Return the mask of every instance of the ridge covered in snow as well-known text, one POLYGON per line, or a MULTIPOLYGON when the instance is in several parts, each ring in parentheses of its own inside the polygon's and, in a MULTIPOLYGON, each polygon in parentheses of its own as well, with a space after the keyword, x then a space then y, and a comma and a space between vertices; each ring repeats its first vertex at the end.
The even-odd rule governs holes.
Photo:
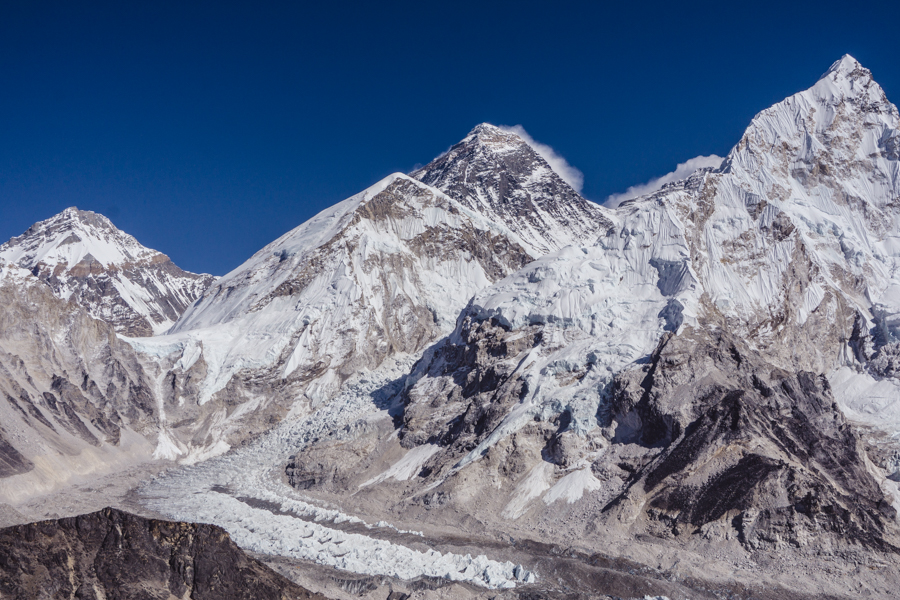
POLYGON ((109 322, 120 333, 132 336, 147 336, 165 332, 214 279, 211 275, 197 275, 180 270, 166 255, 141 245, 134 237, 119 230, 103 215, 70 207, 57 215, 34 225, 22 235, 11 239, 0 247, 0 258, 26 269, 49 285, 61 299, 74 301, 86 308, 93 317, 109 322))
MULTIPOLYGON (((495 321, 505 328, 523 332, 537 324, 547 325, 540 345, 522 376, 529 393, 493 434, 472 450, 467 461, 481 456, 486 448, 539 414, 563 409, 573 415, 576 425, 589 428, 604 400, 600 393, 616 373, 650 354, 664 333, 693 328, 723 327, 738 334, 780 368, 830 373, 846 365, 861 369, 878 354, 878 341, 889 350, 898 338, 900 319, 900 116, 870 74, 848 55, 833 65, 814 86, 758 114, 719 170, 705 169, 607 213, 613 224, 595 245, 552 253, 477 294, 458 323, 495 321), (577 384, 559 385, 560 371, 580 373, 577 384)), ((459 327, 447 344, 462 344, 459 327)))
POLYGON ((291 398, 317 403, 327 400, 351 373, 379 366, 388 356, 414 354, 452 330, 460 310, 478 290, 506 276, 549 249, 597 236, 610 225, 603 209, 579 197, 520 136, 484 124, 453 148, 468 148, 484 175, 461 174, 459 160, 440 157, 412 177, 397 173, 325 211, 260 250, 245 263, 216 282, 182 316, 166 337, 137 342, 147 353, 165 355, 173 351, 196 357, 181 364, 186 372, 199 356, 205 371, 199 399, 201 405, 223 391, 237 374, 267 369, 273 381, 290 382, 291 398), (445 187, 447 193, 420 180, 440 171, 434 182, 445 187), (493 192, 501 178, 500 195, 493 192))
MULTIPOLYGON (((842 422, 845 414, 896 437, 900 405, 885 398, 897 390, 897 380, 900 351, 900 170, 898 112, 864 68, 848 55, 836 63, 814 86, 758 114, 719 169, 705 169, 607 213, 612 224, 594 244, 551 252, 477 294, 462 313, 453 333, 423 355, 403 392, 404 414, 399 436, 404 448, 435 447, 408 488, 453 496, 482 476, 502 490, 508 483, 496 473, 513 473, 502 514, 514 519, 549 511, 557 499, 614 502, 632 519, 652 501, 652 519, 684 519, 698 509, 675 502, 691 469, 706 473, 690 484, 698 498, 706 487, 727 479, 736 462, 712 434, 701 442, 684 438, 726 408, 730 391, 743 397, 734 424, 745 411, 760 411, 751 423, 771 418, 766 400, 789 394, 797 431, 816 432, 818 450, 796 450, 809 440, 778 446, 788 419, 783 414, 760 431, 748 423, 753 459, 772 466, 772 480, 734 496, 754 499, 789 520, 783 497, 765 490, 781 477, 796 481, 815 472, 814 495, 862 521, 882 518, 873 505, 900 505, 895 479, 900 461, 875 452, 866 462, 854 455, 841 475, 828 472, 830 462, 809 458, 831 443, 835 454, 856 452, 856 442, 824 424, 842 422), (856 498, 833 482, 852 468, 859 483, 856 498), (689 443, 693 453, 709 452, 710 463, 684 461, 679 455, 689 443), (828 419, 814 425, 803 412, 830 412, 828 419), (624 452, 637 456, 627 472, 618 466, 624 452), (757 370, 750 386, 743 371, 752 363, 757 370), (697 348, 689 360, 679 353, 690 343, 697 348), (723 358, 724 338, 736 340, 723 358), (833 387, 811 374, 830 376, 833 387), (523 459, 527 447, 540 450, 523 459), (667 474, 652 476, 654 466, 667 474)), ((881 536, 883 522, 855 535, 881 536)), ((775 527, 772 522, 755 524, 748 512, 746 527, 775 527)), ((747 486, 756 485, 753 474, 743 473, 747 486)))

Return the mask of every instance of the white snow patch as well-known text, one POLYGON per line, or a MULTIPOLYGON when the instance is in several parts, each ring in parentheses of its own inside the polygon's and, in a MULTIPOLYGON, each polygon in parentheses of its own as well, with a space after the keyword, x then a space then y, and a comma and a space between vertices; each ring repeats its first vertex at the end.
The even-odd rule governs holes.
POLYGON ((157 445, 152 455, 153 460, 175 460, 187 453, 185 446, 173 437, 166 426, 161 423, 159 427, 159 431, 157 445))
POLYGON ((530 502, 539 496, 551 486, 554 470, 554 465, 545 461, 542 461, 533 467, 519 485, 515 488, 512 498, 503 511, 502 516, 508 519, 517 519, 525 513, 530 502))
POLYGON ((360 487, 364 487, 382 482, 390 478, 400 481, 405 481, 417 474, 428 459, 440 450, 440 445, 425 444, 409 450, 405 456, 381 474, 371 479, 360 485, 360 487))
POLYGON ((831 373, 828 377, 835 399, 848 418, 876 428, 900 439, 900 382, 893 378, 877 379, 866 373, 861 373, 850 367, 842 367, 831 373))
POLYGON ((603 485, 598 479, 593 476, 590 468, 583 468, 568 474, 558 481, 542 498, 545 503, 549 505, 558 500, 564 499, 568 504, 572 504, 583 497, 584 493, 602 489, 603 485))

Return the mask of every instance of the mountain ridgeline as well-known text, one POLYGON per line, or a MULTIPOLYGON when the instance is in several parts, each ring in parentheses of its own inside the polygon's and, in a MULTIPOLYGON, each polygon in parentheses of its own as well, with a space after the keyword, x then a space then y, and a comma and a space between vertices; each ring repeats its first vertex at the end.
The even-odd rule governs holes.
MULTIPOLYGON (((397 537, 415 531, 445 542, 455 535, 500 552, 559 558, 562 547, 591 567, 628 560, 688 588, 692 597, 846 597, 848 586, 871 597, 887 597, 898 584, 900 551, 900 225, 900 114, 866 68, 844 55, 811 87, 759 113, 722 163, 611 209, 586 201, 516 132, 484 123, 432 162, 408 175, 396 173, 291 230, 221 278, 186 273, 94 213, 68 209, 0 247, 0 293, 8 308, 0 317, 0 496, 11 504, 90 475, 153 460, 175 460, 183 472, 147 485, 157 511, 160 495, 200 481, 217 502, 239 486, 241 452, 275 452, 277 462, 251 477, 274 481, 272 491, 228 506, 280 506, 278 516, 297 504, 336 507, 367 522, 394 523, 397 537), (301 437, 288 433, 305 419, 318 424, 301 437)), ((467 581, 541 586, 536 593, 569 593, 546 562, 532 572, 519 565, 498 580, 486 566, 467 581)), ((318 549, 346 561, 325 536, 318 549)), ((590 595, 591 590, 575 579, 575 592, 590 595)), ((195 509, 181 502, 178 519, 195 509)))

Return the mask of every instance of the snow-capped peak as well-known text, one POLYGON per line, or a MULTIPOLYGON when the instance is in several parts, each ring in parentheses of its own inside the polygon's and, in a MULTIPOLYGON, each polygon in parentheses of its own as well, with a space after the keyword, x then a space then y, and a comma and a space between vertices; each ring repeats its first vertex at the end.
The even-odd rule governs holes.
POLYGON ((136 336, 151 335, 165 331, 214 279, 211 275, 198 275, 182 271, 164 254, 143 246, 132 236, 118 229, 104 215, 71 207, 48 219, 37 223, 22 235, 11 239, 0 247, 0 258, 28 270, 49 285, 60 298, 73 300, 85 307, 91 315, 112 324, 119 333, 136 336))
POLYGON ((865 77, 871 79, 871 72, 863 67, 856 59, 849 54, 846 54, 832 64, 822 77, 823 78, 833 75, 847 78, 852 77, 865 77))
POLYGON ((835 62, 813 87, 805 92, 808 96, 816 99, 820 104, 828 106, 836 104, 846 100, 860 105, 860 107, 872 112, 891 112, 896 110, 888 100, 883 90, 874 80, 870 71, 864 67, 850 55, 844 55, 841 59, 835 62))
POLYGON ((496 152, 513 152, 520 149, 527 144, 524 139, 512 131, 487 123, 481 123, 471 130, 469 134, 463 139, 461 143, 476 143, 487 147, 496 152))
POLYGON ((97 262, 105 268, 150 258, 158 253, 139 244, 135 238, 119 230, 105 216, 89 211, 83 211, 72 206, 57 215, 33 225, 22 235, 12 239, 0 248, 0 256, 25 268, 32 269, 39 265, 68 271, 83 263, 97 262))

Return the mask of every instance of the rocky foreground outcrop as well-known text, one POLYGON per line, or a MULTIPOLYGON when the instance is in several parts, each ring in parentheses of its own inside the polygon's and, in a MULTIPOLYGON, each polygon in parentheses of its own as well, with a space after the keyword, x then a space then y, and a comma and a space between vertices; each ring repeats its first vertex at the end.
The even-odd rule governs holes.
POLYGON ((28 600, 64 598, 93 599, 154 599, 189 598, 194 600, 259 599, 321 599, 325 597, 299 587, 248 556, 235 545, 224 530, 214 525, 163 521, 143 518, 110 507, 97 512, 80 516, 16 526, 0 530, 0 598, 28 600))

